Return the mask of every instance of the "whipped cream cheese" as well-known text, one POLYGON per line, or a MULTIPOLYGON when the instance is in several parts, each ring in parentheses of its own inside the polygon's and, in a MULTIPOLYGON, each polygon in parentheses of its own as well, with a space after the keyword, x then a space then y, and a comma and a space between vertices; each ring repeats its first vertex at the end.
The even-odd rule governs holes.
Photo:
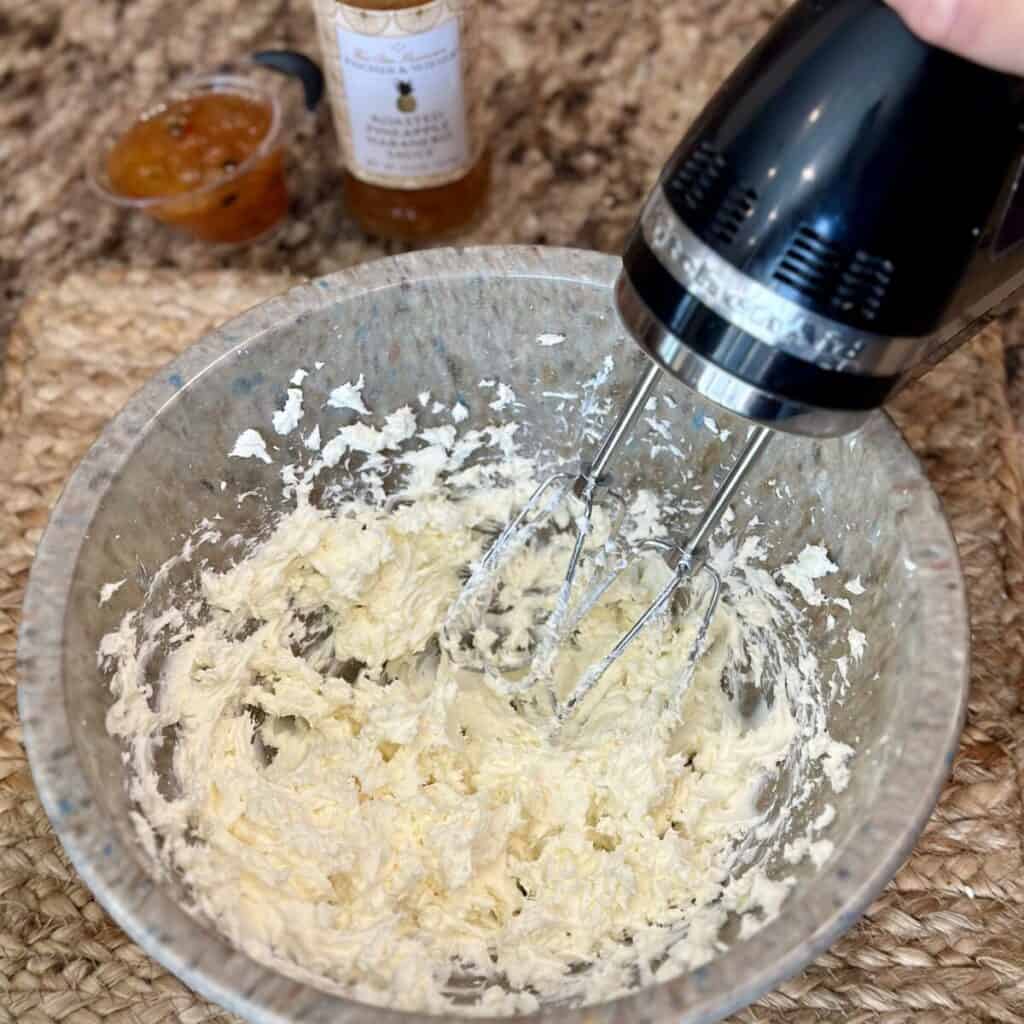
MULTIPOLYGON (((267 537, 225 573, 202 571, 197 591, 160 615, 131 611, 100 647, 115 699, 106 725, 127 744, 139 837, 154 860, 183 876, 197 909, 254 958, 363 1001, 409 1010, 482 1014, 529 1012, 554 1001, 596 1002, 701 964, 720 952, 719 931, 731 914, 741 915, 740 935, 750 935, 779 912, 793 879, 769 877, 751 849, 782 832, 758 802, 783 761, 789 764, 798 801, 808 799, 812 761, 838 791, 847 783, 850 748, 832 740, 812 692, 823 684, 795 595, 814 605, 822 600, 816 581, 837 570, 824 549, 810 548, 777 573, 767 572, 758 537, 722 544, 714 559, 729 584, 688 687, 678 686, 696 626, 686 615, 646 631, 606 675, 570 727, 555 735, 543 700, 513 705, 485 675, 462 668, 438 640, 450 606, 499 525, 510 519, 536 486, 534 462, 517 451, 515 422, 461 432, 448 424, 420 430, 413 409, 405 405, 372 424, 361 418, 328 435, 304 435, 312 464, 284 469, 294 503, 267 537), (352 452, 365 456, 365 495, 318 509, 309 498, 312 480, 352 452), (783 664, 785 680, 755 715, 740 709, 738 678, 767 689, 770 664, 783 664), (386 463, 405 483, 386 497, 380 479, 386 463), (787 664, 781 634, 796 639, 796 663, 787 664), (492 460, 466 464, 482 448, 492 460)), ((612 587, 553 670, 551 686, 563 692, 608 650, 660 589, 669 571, 657 558, 639 561, 612 587)), ((509 576, 516 599, 499 617, 505 635, 528 634, 563 571, 571 536, 563 531, 524 553, 509 576)), ((643 490, 632 500, 625 530, 633 541, 665 533, 658 496, 643 490)), ((833 809, 785 847, 785 862, 825 862, 832 844, 812 834, 832 823, 833 809)), ((361 379, 331 391, 329 405, 370 416, 361 379)), ((303 378, 293 377, 285 406, 274 415, 274 429, 299 428, 303 378)), ((261 435, 254 429, 242 434, 231 455, 270 460, 261 435)), ((492 407, 515 411, 515 395, 499 382, 492 407)), ((491 622, 482 622, 476 645, 486 651, 491 622)), ((457 402, 450 419, 460 425, 466 408, 457 402)), ((203 543, 223 542, 207 523, 203 543)), ((855 659, 866 641, 850 643, 855 659)))

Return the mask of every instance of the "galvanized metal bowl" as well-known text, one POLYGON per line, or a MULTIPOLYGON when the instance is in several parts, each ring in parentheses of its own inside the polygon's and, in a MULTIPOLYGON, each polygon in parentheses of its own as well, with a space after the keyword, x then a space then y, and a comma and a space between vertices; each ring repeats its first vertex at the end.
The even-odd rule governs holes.
MULTIPOLYGON (((172 882, 159 882, 132 828, 121 749, 103 727, 110 696, 96 657, 99 641, 142 596, 140 581, 180 549, 183 536, 204 516, 222 515, 225 530, 256 536, 281 498, 280 466, 226 458, 240 431, 269 420, 295 367, 327 363, 323 384, 306 382, 310 428, 329 386, 366 374, 366 395, 380 406, 395 407, 425 389, 449 405, 460 395, 470 409, 469 427, 491 415, 476 382, 497 375, 527 403, 517 414, 532 425, 528 436, 573 457, 572 440, 541 391, 563 389, 592 373, 605 354, 615 354, 611 393, 622 396, 640 364, 610 305, 617 260, 591 253, 535 248, 437 250, 374 263, 312 282, 246 313, 204 338, 147 385, 109 426, 69 481, 40 546, 26 597, 19 645, 20 709, 35 782, 47 812, 73 863, 102 904, 137 942, 196 991, 255 1022, 416 1021, 417 1017, 361 1005, 279 973, 242 954, 183 908, 184 892, 172 882), (129 581, 103 606, 97 600, 101 585, 126 576, 129 581), (565 333, 565 344, 541 348, 533 338, 548 331, 565 333), (237 492, 258 489, 266 502, 234 502, 237 492)), ((808 863, 785 869, 799 880, 777 920, 696 971, 603 1005, 549 1011, 558 1020, 711 1022, 741 1007, 810 961, 850 927, 905 860, 933 807, 956 750, 966 699, 968 640, 965 600, 956 549, 937 499, 914 457, 886 417, 878 416, 855 437, 825 442, 780 437, 749 484, 752 505, 739 504, 735 528, 742 533, 754 511, 772 527, 777 562, 809 542, 823 542, 849 575, 859 574, 869 590, 854 607, 853 624, 868 636, 867 655, 850 669, 849 697, 828 706, 832 734, 856 747, 850 786, 837 797, 823 790, 794 829, 827 801, 835 804, 834 855, 818 870, 808 863)), ((745 430, 722 413, 700 408, 682 391, 671 429, 692 447, 699 480, 706 486, 745 430), (703 413, 713 414, 734 436, 725 444, 704 430, 703 413)), ((621 479, 661 487, 678 485, 678 464, 651 456, 643 444, 628 449, 621 479)), ((820 632, 817 653, 824 662, 843 654, 841 631, 820 632)), ((839 577, 830 582, 833 597, 842 594, 839 577)))

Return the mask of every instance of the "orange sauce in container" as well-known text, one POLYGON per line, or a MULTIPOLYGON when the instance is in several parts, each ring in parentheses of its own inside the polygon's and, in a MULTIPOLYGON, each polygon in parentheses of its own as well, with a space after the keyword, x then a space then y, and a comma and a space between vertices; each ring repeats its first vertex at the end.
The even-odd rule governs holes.
POLYGON ((264 234, 283 218, 289 207, 282 146, 273 142, 278 131, 271 103, 228 91, 210 91, 172 101, 138 121, 117 139, 107 155, 105 171, 110 190, 115 196, 144 207, 154 218, 212 243, 240 243, 264 234))

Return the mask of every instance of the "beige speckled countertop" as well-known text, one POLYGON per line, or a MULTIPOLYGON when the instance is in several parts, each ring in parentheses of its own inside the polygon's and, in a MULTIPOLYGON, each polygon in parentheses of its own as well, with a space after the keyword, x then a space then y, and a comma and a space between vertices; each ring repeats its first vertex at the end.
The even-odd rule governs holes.
MULTIPOLYGON (((268 241, 232 252, 218 252, 102 202, 89 191, 81 168, 97 137, 97 118, 126 90, 146 99, 172 78, 260 48, 283 45, 317 52, 309 0, 0 0, 0 281, 3 285, 0 336, 6 335, 21 299, 40 284, 97 260, 192 269, 220 266, 283 270, 313 276, 397 250, 359 234, 341 202, 337 146, 325 105, 293 146, 293 204, 287 229, 268 241)), ((546 242, 616 251, 658 169, 705 98, 780 9, 786 0, 572 0, 481 0, 489 49, 486 71, 495 177, 489 213, 461 242, 546 242)))
MULTIPOLYGON (((750 1024, 973 1024, 1024 1019, 1021 940, 1024 929, 1021 781, 1024 777, 1020 711, 1020 423, 1024 423, 1024 318, 1019 314, 918 385, 922 410, 911 437, 941 489, 962 547, 974 607, 975 665, 969 724, 952 783, 917 852, 862 923, 809 969, 733 1019, 750 1024)), ((147 220, 109 207, 91 193, 81 171, 104 112, 126 91, 144 101, 169 80, 259 48, 287 46, 316 52, 310 0, 0 0, 0 351, 23 298, 46 283, 101 263, 186 270, 220 267, 313 276, 397 250, 359 234, 341 206, 338 153, 326 108, 302 129, 293 151, 293 205, 286 229, 258 245, 225 252, 186 240, 147 220)), ((789 0, 480 0, 490 43, 486 72, 495 181, 488 215, 461 241, 551 243, 617 252, 658 169, 707 96, 789 0)), ((35 377, 13 374, 1 410, 0 563, 0 821, 0 1020, 0 1024, 228 1021, 153 964, 106 918, 57 851, 25 767, 14 704, 14 642, 18 608, 33 547, 70 460, 134 381, 135 359, 112 378, 96 334, 115 335, 118 326, 89 306, 89 293, 103 278, 82 275, 63 286, 75 322, 93 326, 64 335, 71 370, 53 360, 35 377)), ((54 354, 34 328, 61 303, 42 297, 11 349, 13 355, 54 354)), ((204 290, 195 295, 220 318, 227 312, 204 290)), ((164 302, 163 318, 179 317, 188 302, 164 302)), ((197 286, 172 276, 171 290, 197 286)), ((169 354, 154 346, 148 360, 169 354)))

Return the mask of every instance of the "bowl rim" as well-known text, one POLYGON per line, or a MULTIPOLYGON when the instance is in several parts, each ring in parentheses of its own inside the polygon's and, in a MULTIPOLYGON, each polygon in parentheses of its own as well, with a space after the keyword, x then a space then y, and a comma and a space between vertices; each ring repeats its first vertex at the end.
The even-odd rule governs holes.
MULTIPOLYGON (((95 897, 136 943, 199 994, 257 1024, 373 1020, 388 1024, 432 1024, 439 1015, 404 1012, 352 1001, 286 976, 239 951, 187 912, 144 869, 141 857, 98 815, 77 753, 63 693, 63 625, 79 555, 106 488, 128 461, 146 430, 180 391, 221 361, 256 344, 280 323, 376 291, 446 279, 504 276, 566 281, 610 293, 620 266, 619 258, 587 251, 534 246, 485 246, 459 249, 436 249, 375 260, 302 284, 239 315, 203 337, 155 375, 110 422, 70 476, 37 549, 24 600, 17 650, 19 712, 33 779, 45 811, 70 860, 95 897)), ((568 1024, 670 1019, 681 1024, 709 1024, 743 1007, 801 969, 850 929, 908 858, 935 805, 954 760, 966 715, 969 637, 967 602, 956 544, 941 505, 920 464, 888 416, 875 415, 860 433, 887 462, 921 528, 908 542, 908 554, 922 576, 920 616, 946 643, 926 644, 905 738, 886 776, 885 798, 874 802, 869 815, 796 900, 787 900, 778 918, 704 966, 608 1002, 556 1013, 568 1024)))

